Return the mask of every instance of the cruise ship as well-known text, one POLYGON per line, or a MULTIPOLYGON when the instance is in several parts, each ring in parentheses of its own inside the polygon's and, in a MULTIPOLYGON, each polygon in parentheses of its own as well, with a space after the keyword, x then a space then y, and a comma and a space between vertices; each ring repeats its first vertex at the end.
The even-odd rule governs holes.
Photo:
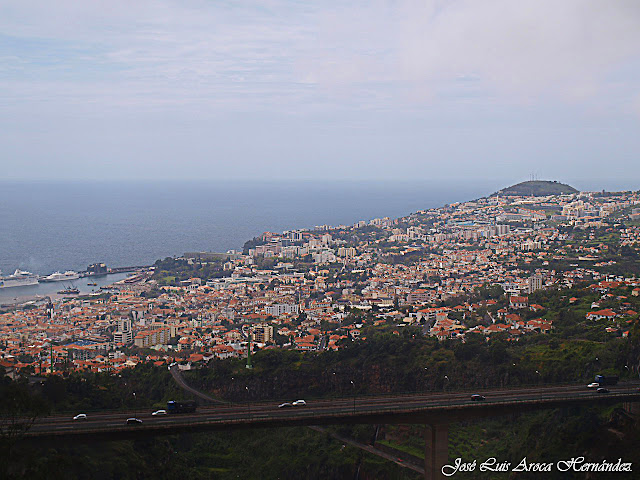
POLYGON ((29 272, 16 269, 13 275, 6 276, 4 277, 0 276, 0 288, 20 287, 21 286, 35 285, 39 283, 38 276, 29 272))
POLYGON ((49 282, 68 281, 77 279, 81 276, 77 272, 71 271, 67 271, 63 273, 56 272, 41 279, 44 282, 49 282))

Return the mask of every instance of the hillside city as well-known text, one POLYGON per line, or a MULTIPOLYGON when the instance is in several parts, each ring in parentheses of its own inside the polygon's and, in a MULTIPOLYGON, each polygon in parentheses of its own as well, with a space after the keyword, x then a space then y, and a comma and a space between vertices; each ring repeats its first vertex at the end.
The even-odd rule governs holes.
POLYGON ((539 196, 498 195, 416 212, 403 218, 379 218, 348 225, 318 227, 277 233, 267 232, 245 244, 244 250, 224 253, 190 252, 178 258, 168 258, 137 274, 135 282, 119 282, 95 295, 51 298, 8 308, 0 313, 0 364, 10 377, 50 373, 63 375, 72 371, 117 372, 144 362, 162 366, 176 362, 185 370, 214 358, 244 358, 261 349, 293 349, 303 351, 339 350, 348 342, 367 342, 367 336, 378 330, 398 334, 411 326, 423 335, 444 341, 465 342, 469 335, 496 336, 515 342, 524 336, 553 332, 562 309, 579 312, 581 325, 604 335, 626 337, 640 307, 640 273, 637 262, 640 239, 640 193, 602 191, 539 196), (560 303, 550 304, 542 292, 563 291, 560 303))

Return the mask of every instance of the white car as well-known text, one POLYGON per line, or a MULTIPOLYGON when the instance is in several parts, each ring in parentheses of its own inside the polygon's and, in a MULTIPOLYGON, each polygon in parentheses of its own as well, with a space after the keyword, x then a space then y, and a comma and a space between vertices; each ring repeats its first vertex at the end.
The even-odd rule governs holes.
POLYGON ((283 403, 279 405, 278 404, 278 408, 287 408, 292 407, 292 404, 288 402, 284 402, 286 403, 283 403))
POLYGON ((306 404, 305 400, 301 400, 303 399, 295 401, 291 404, 294 406, 305 406, 306 404))
POLYGON ((78 420, 87 420, 87 415, 83 413, 81 413, 73 417, 73 420, 77 421, 78 420))
POLYGON ((161 409, 152 413, 152 416, 166 415, 167 414, 166 410, 162 409, 161 409))
POLYGON ((588 383, 587 388, 596 388, 600 387, 600 384, 596 382, 594 382, 589 384, 588 383))

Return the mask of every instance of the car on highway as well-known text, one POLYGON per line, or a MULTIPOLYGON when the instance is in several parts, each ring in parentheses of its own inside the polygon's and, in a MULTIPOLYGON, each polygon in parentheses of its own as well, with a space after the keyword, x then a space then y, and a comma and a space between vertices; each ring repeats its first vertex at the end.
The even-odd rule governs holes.
POLYGON ((87 420, 87 415, 83 413, 81 413, 73 417, 73 420, 87 420))
POLYGON ((152 416, 166 415, 167 414, 166 410, 162 409, 161 409, 152 413, 152 416))
POLYGON ((292 403, 286 402, 279 405, 278 404, 278 408, 288 408, 293 406, 292 403))
POLYGON ((605 388, 601 387, 600 387, 595 390, 599 393, 609 393, 609 390, 605 388))
POLYGON ((127 425, 139 425, 143 423, 140 419, 132 417, 127 419, 126 422, 127 425))
POLYGON ((596 382, 593 382, 589 384, 588 383, 587 388, 599 388, 600 386, 600 384, 596 382))
POLYGON ((301 400, 297 400, 292 403, 293 406, 306 406, 306 404, 305 400, 299 399, 301 400))
POLYGON ((486 397, 482 395, 477 394, 473 394, 472 396, 471 394, 471 400, 474 401, 482 401, 486 400, 486 397))

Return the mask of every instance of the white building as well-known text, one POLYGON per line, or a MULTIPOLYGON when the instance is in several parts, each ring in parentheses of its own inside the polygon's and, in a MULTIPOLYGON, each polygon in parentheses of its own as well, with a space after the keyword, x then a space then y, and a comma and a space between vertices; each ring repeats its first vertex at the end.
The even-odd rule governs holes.
POLYGON ((273 304, 275 305, 265 306, 265 313, 272 316, 277 317, 285 313, 295 315, 299 314, 299 305, 295 304, 273 304))
POLYGON ((543 286, 543 279, 542 275, 538 274, 534 275, 533 275, 528 279, 529 289, 528 287, 529 293, 531 293, 542 288, 543 286))

